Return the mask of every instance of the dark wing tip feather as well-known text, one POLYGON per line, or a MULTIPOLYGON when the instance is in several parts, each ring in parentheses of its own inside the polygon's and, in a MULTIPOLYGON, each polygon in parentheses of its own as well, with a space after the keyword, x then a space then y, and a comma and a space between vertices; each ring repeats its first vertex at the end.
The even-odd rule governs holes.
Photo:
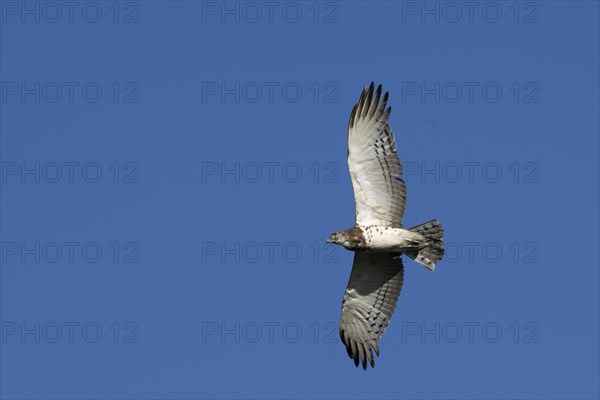
POLYGON ((366 95, 362 105, 361 112, 361 117, 365 117, 367 114, 371 106, 372 99, 374 90, 374 82, 370 82, 372 83, 368 86, 368 90, 365 95, 366 95))
POLYGON ((375 366, 375 363, 373 355, 371 346, 368 346, 368 354, 369 362, 372 368, 376 367, 375 366))
POLYGON ((383 119, 384 121, 388 119, 390 114, 391 114, 392 109, 391 106, 387 108, 383 115, 383 119))
POLYGON ((355 119, 358 107, 359 103, 355 104, 351 113, 351 115, 349 125, 350 128, 354 127, 355 119))
POLYGON ((382 86, 378 85, 374 98, 373 98, 369 108, 368 113, 369 118, 371 118, 375 116, 379 104, 380 96, 381 98, 382 86))
POLYGON ((369 87, 365 85, 362 92, 358 102, 355 107, 356 107, 356 111, 353 111, 354 118, 353 119, 353 126, 356 121, 356 117, 357 115, 360 119, 362 117, 363 111, 365 104, 368 100, 368 95, 369 87))
POLYGON ((382 114, 386 108, 389 97, 389 92, 386 92, 381 102, 377 111, 378 114, 382 114))
POLYGON ((365 348, 363 343, 358 343, 357 345, 359 353, 359 360, 365 370, 366 370, 366 355, 365 348))

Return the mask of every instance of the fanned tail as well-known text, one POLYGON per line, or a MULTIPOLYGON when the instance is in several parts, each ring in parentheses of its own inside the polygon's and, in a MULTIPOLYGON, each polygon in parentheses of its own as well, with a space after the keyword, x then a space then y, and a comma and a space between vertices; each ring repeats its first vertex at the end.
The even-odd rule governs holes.
POLYGON ((409 229, 410 231, 418 233, 424 236, 427 240, 422 248, 417 252, 407 252, 406 255, 427 268, 434 272, 436 263, 441 260, 444 254, 443 238, 444 232, 441 225, 438 220, 433 220, 416 226, 409 229))

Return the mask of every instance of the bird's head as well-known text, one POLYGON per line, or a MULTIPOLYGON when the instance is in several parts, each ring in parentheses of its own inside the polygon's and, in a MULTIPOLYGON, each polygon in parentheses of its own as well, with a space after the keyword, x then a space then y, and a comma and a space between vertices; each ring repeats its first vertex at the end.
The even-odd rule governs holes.
POLYGON ((347 230, 334 232, 327 240, 327 243, 332 243, 340 245, 344 247, 349 250, 355 250, 359 249, 364 248, 365 242, 362 231, 359 227, 356 226, 351 229, 347 230))
POLYGON ((353 241, 350 234, 346 231, 338 231, 333 233, 332 233, 327 240, 327 243, 331 243, 341 245, 347 248, 352 247, 353 241))
POLYGON ((339 241, 340 236, 339 233, 341 232, 334 232, 327 238, 326 242, 328 243, 341 244, 339 241))

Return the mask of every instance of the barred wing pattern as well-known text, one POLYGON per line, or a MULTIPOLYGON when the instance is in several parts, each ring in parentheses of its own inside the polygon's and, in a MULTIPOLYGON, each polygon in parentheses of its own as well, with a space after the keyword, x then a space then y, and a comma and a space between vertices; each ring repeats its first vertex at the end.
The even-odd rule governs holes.
POLYGON ((383 96, 380 103, 382 88, 380 84, 374 94, 374 82, 369 87, 365 87, 358 102, 354 107, 350 118, 348 130, 348 164, 353 186, 356 212, 356 224, 365 226, 372 225, 379 225, 401 227, 406 204, 406 190, 404 181, 398 177, 402 174, 402 166, 396 153, 396 147, 393 134, 387 121, 391 111, 391 107, 387 108, 388 92, 383 96))
POLYGON ((378 342, 388 325, 397 303, 403 283, 404 270, 401 258, 393 258, 399 254, 376 252, 364 250, 355 252, 353 267, 342 305, 342 314, 340 324, 340 338, 345 345, 349 356, 353 358, 356 366, 362 363, 363 368, 367 369, 367 360, 373 368, 374 362, 372 348, 378 356, 379 354, 378 342))

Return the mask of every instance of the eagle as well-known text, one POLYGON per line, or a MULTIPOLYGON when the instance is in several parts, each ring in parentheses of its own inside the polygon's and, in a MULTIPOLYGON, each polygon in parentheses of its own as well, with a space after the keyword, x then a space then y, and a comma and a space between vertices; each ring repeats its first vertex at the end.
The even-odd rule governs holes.
POLYGON ((357 103, 351 113, 348 129, 348 165, 353 187, 355 207, 355 224, 351 229, 334 232, 326 242, 340 245, 354 252, 353 266, 343 300, 340 324, 340 336, 349 356, 357 367, 362 364, 363 369, 367 370, 367 362, 374 368, 373 349, 379 357, 378 342, 388 325, 396 307, 403 283, 404 271, 401 255, 404 254, 432 271, 444 254, 443 237, 444 231, 436 219, 408 229, 403 228, 402 221, 406 206, 406 184, 401 178, 403 170, 396 151, 395 139, 388 121, 392 107, 387 107, 388 91, 381 97, 382 89, 380 84, 375 91, 373 82, 364 88, 357 103))

